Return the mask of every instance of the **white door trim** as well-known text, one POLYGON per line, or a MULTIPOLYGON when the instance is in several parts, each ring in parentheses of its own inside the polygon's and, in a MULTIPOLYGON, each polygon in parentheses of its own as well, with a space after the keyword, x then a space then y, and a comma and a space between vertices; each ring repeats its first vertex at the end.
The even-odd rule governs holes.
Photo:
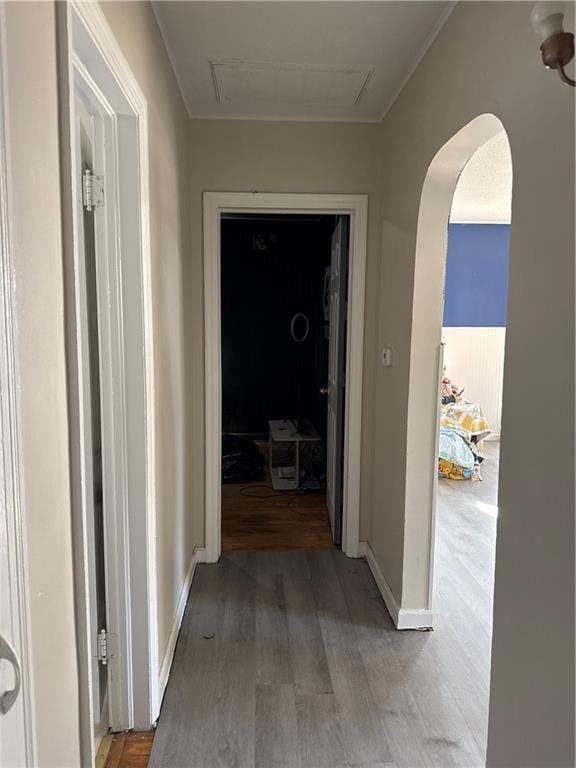
POLYGON ((32 694, 32 664, 31 660, 28 567, 26 528, 24 521, 24 487, 21 472, 21 431, 19 394, 18 353, 16 342, 15 322, 17 295, 14 289, 15 282, 10 235, 9 200, 9 178, 6 151, 7 134, 5 121, 7 69, 5 59, 5 8, 0 4, 0 442, 0 486, 2 490, 0 503, 5 509, 7 551, 1 551, 0 556, 8 558, 8 571, 11 583, 8 587, 11 602, 10 608, 14 637, 7 638, 13 645, 19 658, 21 675, 20 692, 13 709, 14 715, 23 720, 23 746, 25 765, 36 765, 35 721, 32 694))
POLYGON ((220 267, 220 217, 223 212, 304 213, 342 214, 350 216, 350 243, 346 372, 342 549, 350 557, 359 557, 360 485, 365 287, 368 201, 368 195, 225 192, 204 192, 204 317, 205 339, 205 444, 205 492, 206 552, 207 562, 217 562, 221 552, 221 436, 222 426, 220 267))
POLYGON ((148 116, 146 100, 98 4, 73 1, 58 6, 62 125, 63 201, 72 491, 80 669, 82 745, 84 762, 93 764, 91 700, 89 660, 93 638, 87 637, 86 526, 82 505, 81 452, 83 448, 79 372, 80 355, 77 242, 74 208, 79 175, 74 154, 74 93, 79 83, 96 95, 108 125, 107 158, 112 172, 107 175, 105 192, 109 225, 104 271, 108 281, 109 310, 106 314, 106 371, 103 390, 103 441, 109 445, 107 477, 105 455, 105 520, 107 547, 107 602, 112 624, 110 642, 116 668, 109 680, 110 724, 113 730, 149 728, 158 716, 159 708, 155 530, 155 458, 151 262, 149 224, 148 116))

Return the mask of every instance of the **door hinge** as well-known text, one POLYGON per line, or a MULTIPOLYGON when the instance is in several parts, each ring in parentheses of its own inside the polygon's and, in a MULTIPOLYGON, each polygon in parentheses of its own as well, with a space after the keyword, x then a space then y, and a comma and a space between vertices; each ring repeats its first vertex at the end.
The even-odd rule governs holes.
POLYGON ((94 175, 88 168, 83 172, 82 181, 82 191, 83 205, 87 211, 91 211, 95 208, 104 206, 104 181, 103 176, 94 175))
POLYGON ((98 634, 97 642, 98 656, 98 662, 103 665, 107 665, 108 661, 108 638, 106 629, 102 629, 98 634))

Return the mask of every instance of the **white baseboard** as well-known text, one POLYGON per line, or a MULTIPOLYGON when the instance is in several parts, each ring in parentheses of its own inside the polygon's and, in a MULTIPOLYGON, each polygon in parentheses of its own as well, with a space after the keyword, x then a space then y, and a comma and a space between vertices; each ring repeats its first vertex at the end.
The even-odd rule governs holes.
POLYGON ((428 609, 400 609, 396 625, 397 630, 433 630, 433 612, 428 609))
POLYGON ((158 718, 163 697, 168 680, 173 660, 176 644, 196 567, 198 563, 206 562, 206 552, 204 547, 196 547, 193 552, 191 559, 181 590, 172 626, 170 632, 166 648, 163 656, 159 674, 159 686, 157 711, 154 719, 158 718))
POLYGON ((433 611, 426 609, 405 609, 400 607, 397 602, 377 562, 373 552, 368 542, 360 542, 360 550, 365 557, 388 610, 395 625, 398 630, 404 630, 413 629, 417 630, 428 629, 432 629, 433 625, 433 611))

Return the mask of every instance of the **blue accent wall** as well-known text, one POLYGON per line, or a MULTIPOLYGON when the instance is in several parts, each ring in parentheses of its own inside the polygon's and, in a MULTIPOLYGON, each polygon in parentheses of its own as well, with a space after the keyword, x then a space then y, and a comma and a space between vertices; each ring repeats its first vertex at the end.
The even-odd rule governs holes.
POLYGON ((444 327, 505 327, 508 285, 508 265, 510 226, 505 224, 449 224, 444 311, 444 327))

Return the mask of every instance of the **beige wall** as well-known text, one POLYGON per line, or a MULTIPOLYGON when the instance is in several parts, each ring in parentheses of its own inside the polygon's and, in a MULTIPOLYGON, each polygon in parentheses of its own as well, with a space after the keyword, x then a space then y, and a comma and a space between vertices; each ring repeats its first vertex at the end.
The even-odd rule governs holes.
MULTIPOLYGON (((415 608, 427 599, 427 567, 433 464, 434 418, 423 420, 408 437, 409 393, 415 408, 426 402, 434 409, 432 362, 420 369, 420 376, 409 382, 410 351, 417 220, 424 177, 435 154, 459 129, 481 113, 493 113, 501 119, 511 143, 514 180, 502 438, 500 512, 497 547, 493 657, 488 760, 489 766, 565 766, 573 764, 574 598, 573 564, 574 550, 574 451, 573 446, 574 398, 574 92, 541 66, 536 41, 529 24, 530 2, 460 3, 383 123, 381 144, 383 209, 379 333, 398 350, 395 369, 376 369, 375 439, 370 544, 397 598, 415 608), (550 381, 554 382, 554 398, 549 401, 541 396, 550 381), (414 473, 407 476, 407 456, 414 473)), ((435 343, 436 329, 430 329, 429 342, 435 343)))
POLYGON ((80 766, 78 686, 74 609, 71 518, 70 510, 64 335, 62 251, 60 218, 57 81, 55 46, 55 12, 53 3, 6 3, 6 59, 9 196, 8 204, 16 299, 17 355, 22 436, 23 504, 25 533, 29 565, 29 609, 31 632, 32 696, 36 729, 37 761, 38 766, 80 766))
POLYGON ((183 296, 183 265, 188 262, 190 230, 189 207, 187 116, 150 4, 137 2, 103 2, 101 6, 116 38, 147 100, 149 119, 150 210, 156 403, 156 442, 158 610, 159 652, 162 661, 180 594, 193 550, 191 504, 190 442, 185 428, 201 431, 201 422, 196 425, 187 417, 194 397, 185 381, 189 373, 186 366, 183 327, 185 302, 183 296))
MULTIPOLYGON (((380 190, 378 154, 380 129, 378 125, 355 124, 236 121, 192 121, 189 131, 191 157, 190 172, 192 187, 192 226, 190 258, 185 270, 186 320, 189 366, 189 399, 194 405, 189 413, 188 432, 192 445, 190 470, 193 474, 195 542, 204 542, 204 431, 199 427, 204 421, 202 219, 202 192, 207 191, 241 191, 369 194, 366 315, 365 379, 370 382, 373 376, 374 341, 378 297, 380 190)), ((372 433, 370 401, 371 387, 367 382, 364 389, 365 407, 362 450, 361 539, 366 538, 368 517, 362 512, 369 509, 369 485, 372 433)))

